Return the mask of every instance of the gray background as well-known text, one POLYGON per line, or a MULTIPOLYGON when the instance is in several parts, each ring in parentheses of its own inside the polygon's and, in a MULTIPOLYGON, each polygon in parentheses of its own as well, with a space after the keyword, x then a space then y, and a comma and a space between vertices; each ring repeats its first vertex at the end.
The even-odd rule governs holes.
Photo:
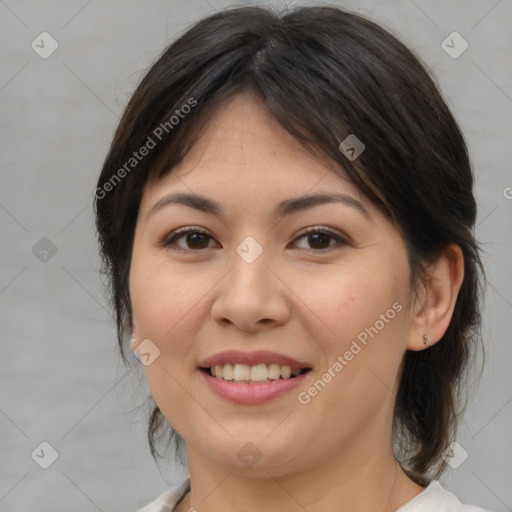
MULTIPOLYGON (((2 106, 0 148, 0 309, 2 345, 0 375, 0 511, 116 511, 136 509, 182 479, 184 472, 169 462, 155 465, 148 452, 145 435, 144 409, 132 410, 145 398, 145 384, 119 362, 100 278, 92 215, 92 192, 117 121, 131 92, 163 47, 194 20, 231 4, 223 0, 119 1, 52 1, 0 0, 0 101, 2 106), (48 59, 42 59, 31 47, 31 43, 42 31, 48 31, 60 46, 48 59), (35 463, 30 454, 45 440, 58 451, 58 459, 45 471, 35 463), (45 254, 32 249, 43 236, 49 238, 58 252, 45 254)), ((512 123, 511 47, 512 3, 508 0, 385 0, 338 1, 379 21, 415 49, 437 75, 448 102, 465 131, 474 164, 479 215, 477 234, 484 246, 489 282, 484 320, 487 361, 480 387, 472 391, 472 401, 457 440, 470 456, 458 469, 449 469, 442 482, 462 500, 496 511, 512 510, 511 382, 512 280, 509 267, 512 232, 510 222, 512 212, 510 158, 512 123), (469 42, 469 49, 455 60, 440 45, 452 31, 457 31, 469 42)), ((50 250, 47 240, 37 250, 50 250)))

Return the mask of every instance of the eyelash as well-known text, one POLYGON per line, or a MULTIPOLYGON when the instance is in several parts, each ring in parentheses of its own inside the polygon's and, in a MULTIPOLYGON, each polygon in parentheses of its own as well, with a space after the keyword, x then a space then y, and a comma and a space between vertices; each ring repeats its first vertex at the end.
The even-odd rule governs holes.
MULTIPOLYGON (((176 240, 191 234, 201 234, 206 236, 212 238, 210 234, 204 230, 198 227, 184 227, 186 228, 181 228, 167 235, 161 240, 160 245, 165 248, 182 252, 200 252, 209 248, 195 249, 185 249, 175 245, 176 240)), ((297 240, 305 236, 311 236, 317 234, 321 234, 326 235, 338 242, 338 245, 349 245, 349 242, 343 237, 327 229, 318 226, 305 228, 302 233, 297 236, 294 240, 297 240)), ((303 250, 316 253, 321 253, 329 251, 336 247, 337 244, 321 249, 301 249, 303 250)))

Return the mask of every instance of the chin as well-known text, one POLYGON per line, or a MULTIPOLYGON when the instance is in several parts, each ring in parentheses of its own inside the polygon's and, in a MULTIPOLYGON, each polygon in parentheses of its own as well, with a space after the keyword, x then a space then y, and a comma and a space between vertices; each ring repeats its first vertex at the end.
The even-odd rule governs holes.
POLYGON ((252 430, 251 425, 247 425, 240 436, 235 435, 227 441, 225 437, 221 439, 211 439, 206 444, 203 436, 200 442, 204 455, 212 459, 214 464, 223 466, 228 470, 243 475, 258 477, 266 477, 289 473, 294 471, 298 464, 298 459, 303 458, 305 451, 300 452, 297 448, 300 444, 293 441, 290 437, 280 436, 268 429, 261 435, 254 434, 248 435, 252 430))

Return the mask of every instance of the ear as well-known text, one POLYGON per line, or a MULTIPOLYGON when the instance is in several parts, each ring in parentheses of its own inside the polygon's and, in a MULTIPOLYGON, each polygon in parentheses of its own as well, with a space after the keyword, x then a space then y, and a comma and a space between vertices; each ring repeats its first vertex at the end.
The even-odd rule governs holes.
POLYGON ((443 250, 439 257, 426 268, 427 279, 420 291, 414 306, 411 330, 407 344, 409 350, 419 351, 428 348, 424 341, 424 334, 428 336, 431 345, 437 343, 445 333, 452 317, 456 301, 464 276, 464 260, 462 251, 457 244, 449 244, 443 250))

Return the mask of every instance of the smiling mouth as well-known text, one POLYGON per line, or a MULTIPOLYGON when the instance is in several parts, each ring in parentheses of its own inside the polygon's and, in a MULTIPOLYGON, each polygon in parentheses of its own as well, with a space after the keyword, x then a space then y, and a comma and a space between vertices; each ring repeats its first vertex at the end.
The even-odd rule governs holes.
POLYGON ((289 380, 298 376, 311 370, 311 368, 294 368, 284 365, 280 365, 276 363, 251 365, 236 363, 227 363, 223 365, 217 365, 200 369, 209 375, 217 379, 235 383, 246 384, 262 384, 278 380, 289 380))

